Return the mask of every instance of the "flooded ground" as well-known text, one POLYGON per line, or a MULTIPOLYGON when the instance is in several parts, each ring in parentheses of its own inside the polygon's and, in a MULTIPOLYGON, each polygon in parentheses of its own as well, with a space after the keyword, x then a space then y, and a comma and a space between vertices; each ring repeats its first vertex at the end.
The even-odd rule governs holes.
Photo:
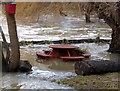
MULTIPOLYGON (((47 15, 43 16, 40 16, 41 21, 39 23, 33 24, 22 25, 18 24, 17 25, 19 40, 20 41, 30 41, 51 40, 70 39, 90 39, 88 38, 96 39, 94 38, 99 37, 102 39, 111 39, 111 28, 102 20, 100 20, 96 18, 91 18, 94 23, 90 23, 86 24, 83 16, 79 17, 75 16, 65 16, 67 17, 52 15, 47 15)), ((63 62, 62 60, 58 59, 51 60, 47 61, 45 60, 37 59, 36 54, 36 52, 41 51, 44 49, 49 49, 48 44, 44 45, 31 45, 33 44, 25 46, 21 46, 20 50, 21 52, 21 59, 25 60, 29 60, 33 67, 33 71, 30 73, 17 73, 3 74, 2 81, 2 88, 6 89, 12 89, 10 88, 17 89, 73 89, 71 88, 63 85, 59 85, 55 83, 50 82, 50 80, 57 79, 59 80, 60 78, 72 75, 76 75, 74 72, 74 62, 63 62)), ((92 43, 83 43, 79 44, 72 44, 79 47, 84 50, 88 51, 89 54, 91 54, 91 58, 88 60, 93 59, 120 59, 120 55, 116 54, 112 54, 107 52, 108 48, 109 48, 109 44, 101 43, 96 43, 98 44, 92 43)), ((8 31, 6 21, 4 17, 0 15, 0 26, 2 26, 4 32, 8 41, 9 41, 8 35, 8 31)), ((1 40, 1 35, 0 38, 1 40)))
MULTIPOLYGON (((96 37, 100 37, 102 39, 111 39, 111 31, 112 31, 110 27, 102 20, 100 20, 96 18, 91 18, 94 23, 90 23, 86 24, 83 16, 79 17, 70 16, 64 17, 57 15, 48 15, 44 16, 40 16, 41 21, 40 22, 35 24, 31 24, 23 25, 17 24, 18 35, 19 37, 19 41, 34 41, 49 40, 53 41, 52 40, 69 39, 87 39, 95 39, 96 37)), ((1 18, 1 25, 8 40, 9 42, 8 35, 9 37, 8 32, 7 25, 5 19, 6 18, 1 18)))
MULTIPOLYGON (((48 49, 48 50, 52 48, 49 48, 49 44, 45 44, 47 45, 33 45, 21 46, 21 59, 25 59, 30 61, 34 66, 38 66, 45 65, 45 68, 51 69, 59 71, 70 72, 74 72, 74 62, 65 62, 59 59, 49 60, 47 60, 37 59, 36 54, 36 52, 42 52, 42 50, 48 49)), ((81 43, 79 44, 72 44, 76 46, 77 46, 81 49, 86 51, 91 55, 90 59, 86 59, 86 60, 90 60, 101 59, 107 60, 112 59, 110 60, 115 59, 120 59, 120 55, 118 54, 112 54, 106 51, 109 49, 109 44, 103 43, 81 43)))
POLYGON ((2 88, 5 89, 73 89, 73 88, 62 85, 59 85, 55 83, 53 83, 50 81, 55 79, 57 80, 61 78, 63 78, 67 76, 71 76, 71 75, 75 76, 75 74, 68 72, 66 73, 62 72, 58 72, 46 70, 42 70, 38 67, 33 67, 32 70, 33 70, 32 72, 28 74, 24 73, 12 73, 3 75, 2 80, 2 88))
MULTIPOLYGON (((48 44, 45 45, 33 45, 21 46, 21 59, 27 60, 31 63, 33 67, 32 69, 33 71, 29 73, 17 73, 3 74, 2 83, 3 84, 2 88, 4 88, 11 89, 9 88, 18 89, 73 89, 73 88, 62 85, 59 85, 53 82, 50 81, 53 80, 58 80, 62 78, 64 78, 68 76, 75 76, 76 74, 74 72, 74 62, 65 62, 59 59, 49 60, 38 59, 36 55, 36 52, 41 51, 45 49, 50 49, 48 44)), ((73 44, 73 45, 77 46, 82 49, 88 51, 89 54, 91 54, 91 58, 85 60, 100 59, 120 59, 120 55, 116 54, 112 54, 108 52, 107 51, 109 47, 109 44, 101 43, 83 43, 79 44, 73 44)))

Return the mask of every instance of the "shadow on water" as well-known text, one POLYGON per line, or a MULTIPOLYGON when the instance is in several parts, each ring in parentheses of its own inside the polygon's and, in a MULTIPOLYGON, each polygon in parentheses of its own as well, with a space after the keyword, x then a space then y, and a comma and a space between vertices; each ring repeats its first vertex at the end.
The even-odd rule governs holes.
POLYGON ((61 59, 55 59, 45 60, 37 59, 36 61, 39 63, 41 63, 47 66, 47 68, 59 71, 70 72, 74 72, 74 63, 76 62, 66 62, 61 59))

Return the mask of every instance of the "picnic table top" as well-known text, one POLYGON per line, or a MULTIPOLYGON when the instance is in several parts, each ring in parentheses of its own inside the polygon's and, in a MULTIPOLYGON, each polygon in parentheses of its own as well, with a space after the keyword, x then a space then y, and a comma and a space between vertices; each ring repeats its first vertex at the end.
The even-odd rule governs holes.
POLYGON ((52 45, 48 46, 51 48, 60 49, 77 49, 79 47, 71 45, 59 44, 55 44, 57 45, 52 45))

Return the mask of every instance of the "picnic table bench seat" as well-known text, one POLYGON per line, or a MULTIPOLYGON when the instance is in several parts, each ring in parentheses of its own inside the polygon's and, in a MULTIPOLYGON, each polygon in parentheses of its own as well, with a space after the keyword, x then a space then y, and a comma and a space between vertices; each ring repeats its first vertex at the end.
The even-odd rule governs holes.
POLYGON ((90 57, 90 54, 83 54, 82 53, 83 57, 88 58, 90 57))
POLYGON ((51 50, 43 50, 41 51, 47 52, 51 52, 51 50))
POLYGON ((51 54, 49 53, 53 50, 41 50, 44 51, 45 54, 51 54))
POLYGON ((69 56, 71 57, 67 56, 63 56, 65 57, 59 57, 62 59, 69 59, 67 60, 72 59, 84 59, 84 57, 82 56, 69 56))
POLYGON ((35 54, 39 57, 44 57, 47 58, 52 56, 44 53, 38 52, 35 54))

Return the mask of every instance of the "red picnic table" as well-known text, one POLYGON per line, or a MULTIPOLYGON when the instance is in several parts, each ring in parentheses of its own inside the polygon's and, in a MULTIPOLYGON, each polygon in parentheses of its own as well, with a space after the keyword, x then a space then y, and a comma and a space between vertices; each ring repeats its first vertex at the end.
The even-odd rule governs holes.
POLYGON ((90 55, 85 54, 83 55, 79 55, 76 51, 76 49, 80 48, 72 45, 56 44, 58 45, 51 45, 48 47, 53 49, 51 50, 42 50, 45 52, 43 53, 38 52, 36 53, 38 57, 47 59, 50 58, 59 58, 65 60, 63 61, 68 61, 72 60, 73 61, 77 60, 81 60, 88 57, 90 55))

